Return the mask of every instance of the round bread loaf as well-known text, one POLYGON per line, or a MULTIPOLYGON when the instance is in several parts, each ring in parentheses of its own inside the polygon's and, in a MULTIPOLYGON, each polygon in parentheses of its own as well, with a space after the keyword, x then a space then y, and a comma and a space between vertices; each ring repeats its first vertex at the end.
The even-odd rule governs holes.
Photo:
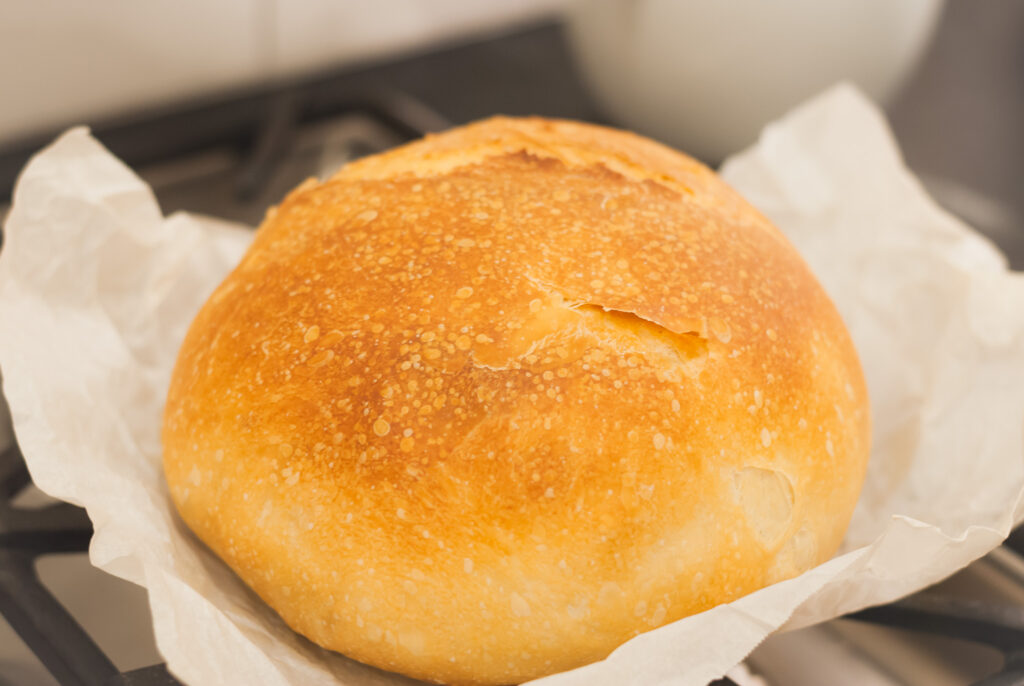
POLYGON ((426 680, 458 684, 511 684, 595 661, 636 635, 803 572, 835 553, 860 490, 869 450, 869 413, 865 386, 852 343, 832 303, 785 237, 704 166, 653 141, 607 128, 550 120, 496 118, 447 132, 347 166, 325 183, 306 182, 270 211, 246 256, 200 311, 183 344, 170 387, 164 423, 165 468, 171 494, 186 524, 298 633, 358 660, 426 680))

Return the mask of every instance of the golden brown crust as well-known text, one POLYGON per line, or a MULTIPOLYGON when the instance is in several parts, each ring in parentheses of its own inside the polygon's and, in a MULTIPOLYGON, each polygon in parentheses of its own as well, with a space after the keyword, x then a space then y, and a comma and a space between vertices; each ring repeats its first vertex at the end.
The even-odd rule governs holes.
POLYGON ((793 575, 831 556, 840 542, 861 486, 869 444, 867 397, 857 358, 838 314, 799 256, 778 231, 707 169, 683 155, 631 134, 576 123, 497 118, 442 134, 348 166, 325 184, 305 184, 269 214, 251 250, 194 320, 174 372, 164 419, 165 466, 173 497, 186 523, 295 629, 321 644, 371 664, 429 680, 466 684, 513 683, 594 661, 635 635, 793 575))

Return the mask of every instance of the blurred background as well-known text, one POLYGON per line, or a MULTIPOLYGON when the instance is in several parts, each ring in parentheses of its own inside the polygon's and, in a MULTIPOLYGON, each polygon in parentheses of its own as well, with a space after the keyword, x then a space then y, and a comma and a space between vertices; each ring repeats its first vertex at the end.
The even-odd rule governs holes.
MULTIPOLYGON (((153 186, 165 212, 186 208, 253 225, 288 190, 307 176, 325 176, 347 161, 434 131, 497 113, 573 118, 630 128, 682 149, 714 165, 753 142, 763 125, 839 80, 853 81, 884 107, 908 163, 940 203, 997 242, 1017 269, 1024 268, 1024 1, 1020 0, 502 0, 235 0, 159 3, 134 0, 1 0, 0 16, 0 218, 4 215, 18 172, 30 156, 68 126, 84 124, 153 186)), ((38 506, 46 500, 29 488, 0 495, 0 604, 25 609, 18 633, 0 619, 0 684, 48 685, 58 683, 26 647, 24 626, 56 656, 93 677, 61 683, 170 684, 153 646, 144 592, 92 569, 83 553, 53 555, 40 548, 30 567, 5 567, 8 513, 38 506), (56 607, 41 596, 30 606, 9 589, 31 586, 36 573, 61 602, 56 607), (89 636, 41 630, 66 627, 60 607, 67 607, 89 636), (129 674, 109 679, 100 672, 116 668, 129 674)), ((979 624, 953 623, 945 638, 841 621, 770 639, 750 660, 753 670, 777 684, 969 684, 1001 668, 999 652, 960 640, 979 624)), ((1024 563, 998 560, 953 577, 969 597, 1024 605, 1024 563)), ((75 527, 84 551, 88 521, 39 523, 34 542, 75 527)), ((0 457, 14 457, 9 430, 0 396, 0 457)), ((23 487, 29 480, 0 459, 0 475, 23 487)), ((1001 673, 992 684, 1024 683, 1001 673)))
MULTIPOLYGON (((908 161, 943 203, 1004 244, 1016 265, 1024 264, 1024 243, 1019 231, 1024 208, 1024 4, 1018 0, 802 0, 705 2, 697 0, 382 0, 240 0, 145 3, 130 1, 5 0, 0 7, 0 203, 27 156, 65 127, 83 122, 134 168, 219 147, 239 155, 236 186, 257 208, 288 186, 271 168, 310 128, 341 119, 373 98, 398 97, 424 114, 414 125, 436 129, 496 113, 549 115, 609 123, 645 133, 715 164, 754 141, 762 125, 838 80, 852 80, 886 108, 908 161)), ((254 222, 260 215, 235 208, 221 210, 233 218, 254 222)), ((364 153, 386 143, 378 140, 341 156, 364 153)), ((321 147, 339 137, 321 130, 321 147)), ((344 159, 317 160, 318 169, 344 159)))

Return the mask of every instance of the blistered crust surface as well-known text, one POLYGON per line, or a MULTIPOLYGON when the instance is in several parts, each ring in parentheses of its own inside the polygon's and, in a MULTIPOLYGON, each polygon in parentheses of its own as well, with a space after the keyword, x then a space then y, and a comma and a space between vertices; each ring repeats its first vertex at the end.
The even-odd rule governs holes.
POLYGON ((205 305, 189 332, 176 367, 165 415, 165 467, 174 500, 188 525, 300 633, 357 659, 422 678, 455 683, 513 683, 600 659, 629 637, 789 577, 827 558, 838 546, 860 488, 868 449, 868 405, 859 366, 842 323, 819 285, 781 234, 703 166, 662 146, 629 134, 564 122, 495 118, 347 166, 328 183, 301 186, 268 216, 246 258, 205 305))

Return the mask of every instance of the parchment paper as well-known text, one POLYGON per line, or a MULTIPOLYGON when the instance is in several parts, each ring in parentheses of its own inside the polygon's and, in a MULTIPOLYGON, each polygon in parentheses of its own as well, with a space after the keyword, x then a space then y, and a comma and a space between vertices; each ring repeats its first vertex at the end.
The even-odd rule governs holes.
MULTIPOLYGON (((948 575, 997 546, 1024 513, 1024 283, 987 241, 935 205, 906 171, 881 115, 858 92, 840 85, 768 127, 757 145, 725 163, 724 176, 789 235, 836 301, 863 359, 873 405, 874 447, 867 483, 840 555, 801 576, 632 639, 602 662, 540 680, 545 686, 702 685, 737 663, 773 630, 803 626, 916 591, 948 575)), ((220 222, 179 213, 163 219, 150 190, 83 130, 75 128, 33 159, 19 180, 0 259, 0 365, 17 435, 36 485, 51 495, 86 507, 96 527, 90 557, 100 568, 148 588, 158 646, 173 672, 188 684, 347 685, 410 683, 314 647, 294 634, 184 528, 173 513, 160 468, 159 421, 171 367, 187 326, 205 298, 239 258, 252 234, 220 222)))

